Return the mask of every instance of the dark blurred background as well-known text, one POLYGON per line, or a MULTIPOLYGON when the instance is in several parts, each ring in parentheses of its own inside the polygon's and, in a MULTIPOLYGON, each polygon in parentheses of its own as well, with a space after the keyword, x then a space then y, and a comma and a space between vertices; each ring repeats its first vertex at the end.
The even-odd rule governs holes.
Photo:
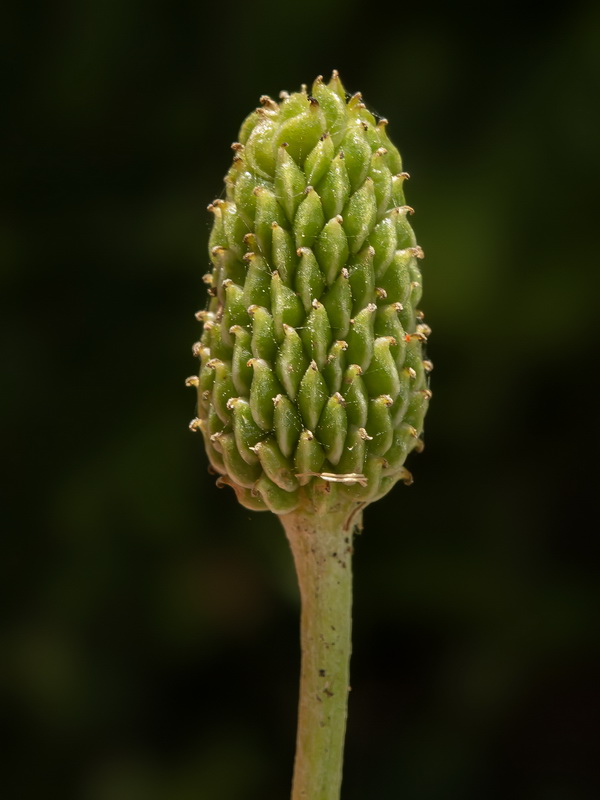
POLYGON ((298 598, 288 548, 276 518, 240 509, 229 490, 216 490, 199 439, 187 431, 195 400, 183 380, 197 368, 190 349, 200 329, 192 314, 203 305, 210 201, 220 193, 239 124, 264 92, 277 96, 337 67, 349 91, 360 90, 371 107, 386 117, 412 179, 406 191, 419 241, 425 250, 423 307, 433 331, 428 353, 435 364, 424 454, 410 458, 416 484, 398 488, 366 512, 366 531, 356 542, 354 647, 344 800, 501 800, 586 800, 600 796, 598 599, 598 369, 600 280, 598 255, 600 15, 597 3, 573 2, 527 15, 524 5, 321 3, 157 3, 138 0, 6 4, 2 13, 4 133, 0 233, 3 343, 2 438, 6 503, 2 540, 0 675, 5 739, 0 793, 7 798, 61 797, 65 800, 271 800, 288 796, 293 758, 298 669, 298 598))

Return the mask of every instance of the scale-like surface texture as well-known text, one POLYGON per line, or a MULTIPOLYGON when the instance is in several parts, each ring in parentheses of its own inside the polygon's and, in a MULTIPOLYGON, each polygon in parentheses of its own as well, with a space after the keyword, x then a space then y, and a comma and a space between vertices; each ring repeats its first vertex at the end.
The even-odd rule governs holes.
POLYGON ((407 217, 403 187, 406 177, 398 151, 386 134, 387 120, 375 120, 358 94, 348 98, 336 72, 327 85, 318 77, 309 93, 283 94, 280 104, 264 96, 259 107, 242 124, 231 169, 225 177, 226 197, 208 206, 215 218, 208 248, 213 270, 205 276, 209 295, 208 309, 197 314, 204 331, 194 350, 201 363, 199 376, 187 379, 198 391, 197 415, 190 427, 202 432, 210 462, 222 481, 232 485, 244 506, 284 514, 325 494, 344 502, 369 503, 386 493, 398 479, 411 480, 403 465, 409 452, 419 444, 430 395, 426 378, 431 365, 422 355, 429 331, 418 308, 422 290, 418 259, 423 256, 407 217))

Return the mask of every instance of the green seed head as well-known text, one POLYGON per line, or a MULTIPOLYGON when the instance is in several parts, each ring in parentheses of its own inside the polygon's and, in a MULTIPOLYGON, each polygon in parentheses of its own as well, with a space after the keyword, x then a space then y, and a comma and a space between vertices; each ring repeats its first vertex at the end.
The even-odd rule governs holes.
POLYGON ((283 95, 280 104, 262 96, 261 105, 242 124, 231 168, 225 178, 226 198, 208 206, 214 220, 208 248, 213 270, 205 276, 209 295, 208 308, 197 315, 203 326, 202 338, 193 348, 201 363, 199 376, 187 380, 198 392, 197 415, 190 427, 202 433, 212 468, 235 490, 240 502, 251 509, 286 514, 300 507, 322 510, 369 503, 387 493, 399 479, 412 480, 403 465, 410 450, 421 449, 423 422, 430 396, 426 378, 431 366, 422 352, 429 332, 417 307, 421 295, 420 250, 407 217, 413 210, 405 204, 402 159, 386 133, 387 121, 373 117, 358 94, 348 97, 335 71, 328 85, 319 76, 309 91, 283 95))

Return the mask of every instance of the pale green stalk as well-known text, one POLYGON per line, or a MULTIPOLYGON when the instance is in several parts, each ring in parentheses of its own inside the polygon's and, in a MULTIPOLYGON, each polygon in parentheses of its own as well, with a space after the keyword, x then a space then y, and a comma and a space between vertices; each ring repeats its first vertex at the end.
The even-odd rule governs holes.
POLYGON ((338 800, 340 796, 349 686, 349 665, 351 650, 352 560, 352 538, 355 525, 360 523, 360 513, 350 520, 348 512, 317 514, 302 510, 281 517, 293 554, 301 596, 301 646, 302 650, 298 726, 292 795, 292 800, 338 800))

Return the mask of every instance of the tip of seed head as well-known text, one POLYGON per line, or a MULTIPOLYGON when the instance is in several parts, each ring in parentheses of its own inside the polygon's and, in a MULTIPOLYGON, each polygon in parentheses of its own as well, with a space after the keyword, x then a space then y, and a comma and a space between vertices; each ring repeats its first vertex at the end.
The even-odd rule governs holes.
POLYGON ((277 103, 268 95, 262 95, 259 99, 259 101, 264 108, 268 108, 272 110, 278 107, 277 103))

